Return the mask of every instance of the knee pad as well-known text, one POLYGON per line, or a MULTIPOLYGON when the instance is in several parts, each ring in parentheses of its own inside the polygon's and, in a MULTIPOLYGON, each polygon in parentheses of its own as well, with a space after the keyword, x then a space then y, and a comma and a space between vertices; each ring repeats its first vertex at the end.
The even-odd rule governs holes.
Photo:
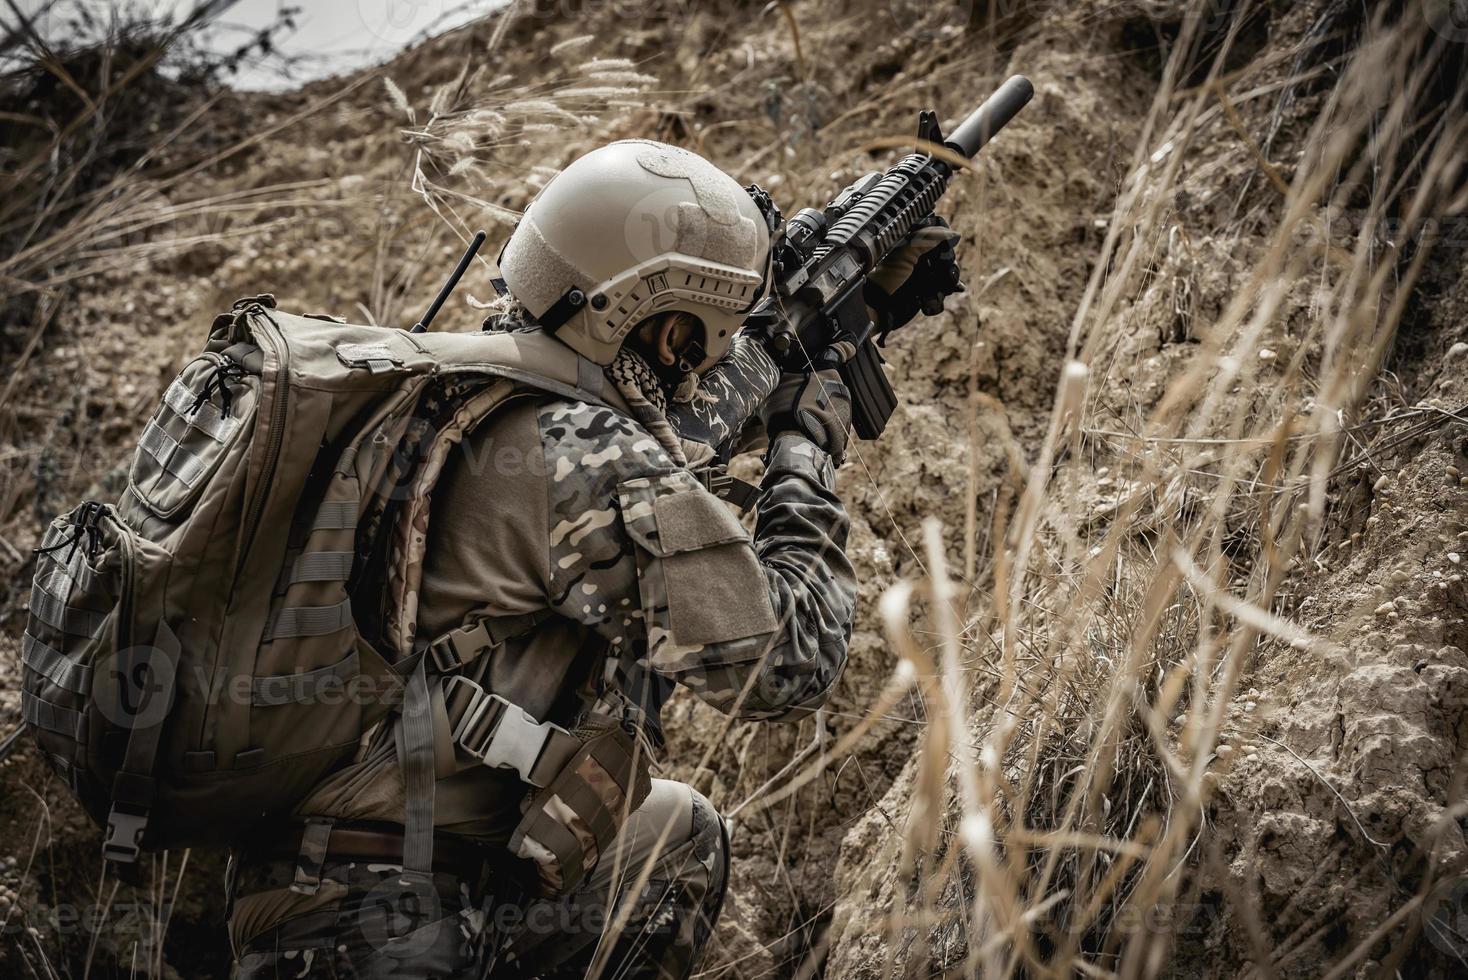
POLYGON ((702 794, 690 788, 692 802, 694 854, 707 871, 709 879, 704 905, 704 915, 710 927, 716 922, 722 908, 727 887, 731 857, 728 826, 722 816, 702 794))

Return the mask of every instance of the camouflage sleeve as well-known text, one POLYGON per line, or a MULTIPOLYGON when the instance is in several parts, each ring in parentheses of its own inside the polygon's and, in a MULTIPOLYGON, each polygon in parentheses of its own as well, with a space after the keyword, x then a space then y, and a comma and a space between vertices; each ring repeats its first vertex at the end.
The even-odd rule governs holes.
POLYGON ((800 436, 784 435, 773 446, 758 506, 759 515, 753 540, 725 505, 688 472, 675 467, 654 439, 632 422, 604 408, 558 402, 541 410, 550 503, 550 601, 555 610, 597 631, 623 657, 686 686, 714 707, 749 718, 794 718, 820 706, 844 666, 855 597, 854 574, 845 557, 846 515, 832 491, 835 476, 829 458, 800 436))
POLYGON ((715 449, 727 449, 731 455, 742 448, 737 441, 744 433, 751 420, 758 421, 757 411, 779 382, 780 372, 760 342, 749 333, 739 333, 724 357, 701 377, 698 389, 685 401, 675 401, 670 407, 667 419, 681 438, 703 444, 715 449))

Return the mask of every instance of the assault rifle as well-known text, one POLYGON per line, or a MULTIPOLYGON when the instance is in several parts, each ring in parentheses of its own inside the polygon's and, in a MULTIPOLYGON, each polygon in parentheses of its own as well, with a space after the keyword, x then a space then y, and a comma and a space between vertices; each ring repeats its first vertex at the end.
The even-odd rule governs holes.
MULTIPOLYGON (((881 434, 897 402, 882 367, 864 297, 865 278, 930 215, 958 167, 948 159, 919 150, 883 172, 873 172, 852 183, 822 209, 805 208, 786 221, 773 242, 770 290, 748 317, 745 329, 754 331, 782 369, 803 370, 810 361, 817 363, 840 341, 854 346, 855 354, 838 364, 842 378, 851 393, 854 430, 864 440, 881 434)), ((1033 97, 1033 87, 1026 77, 1015 74, 944 139, 934 111, 921 112, 917 136, 921 143, 944 147, 965 159, 973 158, 1033 97)), ((751 188, 775 231, 780 214, 762 190, 751 188)), ((941 313, 942 300, 936 297, 924 313, 941 313)))

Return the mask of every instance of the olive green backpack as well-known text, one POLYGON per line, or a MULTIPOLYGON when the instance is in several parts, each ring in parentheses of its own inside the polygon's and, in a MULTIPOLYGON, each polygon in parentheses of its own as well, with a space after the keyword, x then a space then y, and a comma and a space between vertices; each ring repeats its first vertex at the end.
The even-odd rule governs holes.
POLYGON ((280 312, 269 295, 241 301, 215 320, 205 349, 173 379, 142 435, 118 503, 87 502, 51 523, 38 551, 24 647, 23 715, 49 761, 106 831, 104 853, 114 860, 133 861, 140 850, 235 840, 259 821, 286 817, 320 778, 354 751, 364 733, 396 706, 412 707, 416 680, 430 669, 414 632, 430 491, 449 452, 477 424, 517 393, 550 393, 625 407, 604 385, 602 370, 542 333, 413 333, 280 312))

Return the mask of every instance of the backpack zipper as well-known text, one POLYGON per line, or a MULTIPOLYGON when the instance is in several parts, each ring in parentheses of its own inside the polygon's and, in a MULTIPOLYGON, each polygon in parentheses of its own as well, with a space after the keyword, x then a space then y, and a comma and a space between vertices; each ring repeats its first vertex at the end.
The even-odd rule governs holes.
MULTIPOLYGON (((278 331, 269 331, 272 345, 276 348, 278 359, 273 382, 274 387, 263 468, 246 512, 241 550, 237 574, 242 570, 249 555, 271 485, 283 442, 289 393, 288 365, 288 348, 278 331)), ((266 315, 265 322, 273 322, 266 315)))

